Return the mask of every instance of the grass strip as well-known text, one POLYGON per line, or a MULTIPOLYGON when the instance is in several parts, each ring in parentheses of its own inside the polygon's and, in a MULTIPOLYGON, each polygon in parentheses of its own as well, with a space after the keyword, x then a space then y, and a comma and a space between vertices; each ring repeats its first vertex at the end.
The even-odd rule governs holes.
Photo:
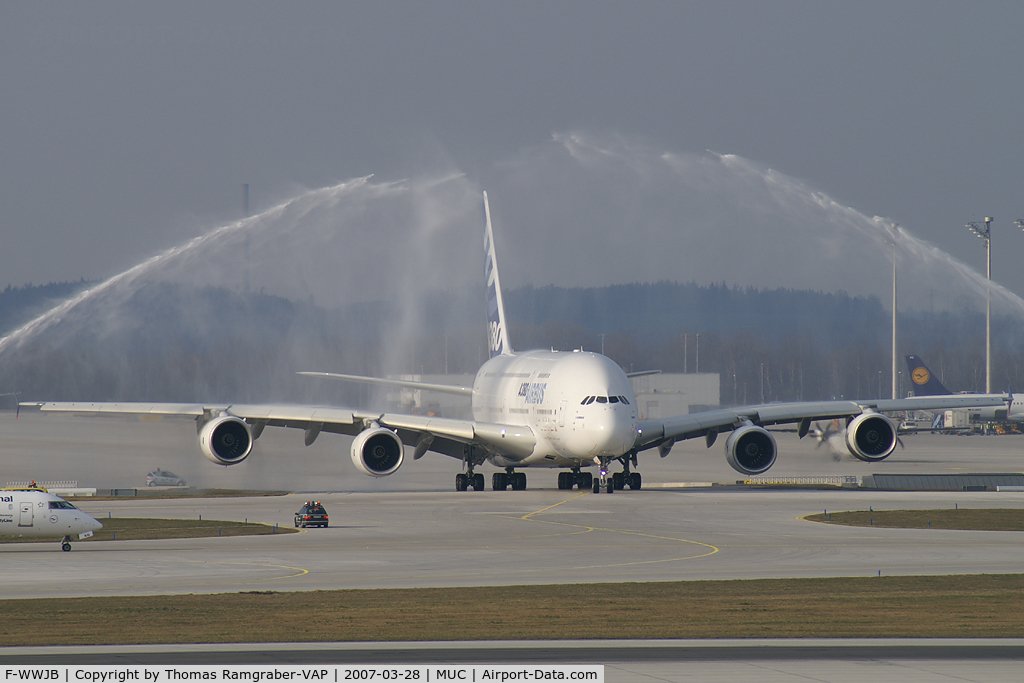
MULTIPOLYGON (((127 518, 108 518, 99 520, 105 525, 90 538, 82 540, 72 539, 74 544, 106 540, 144 540, 178 538, 197 538, 227 536, 267 535, 277 533, 296 533, 296 529, 289 527, 275 527, 270 525, 232 521, 171 519, 127 518)), ((30 542, 53 543, 53 538, 27 537, 4 537, 0 541, 5 542, 30 542)))
POLYGON ((888 528, 898 528, 1009 531, 1024 531, 1024 509, 959 509, 851 511, 815 514, 804 517, 810 521, 855 526, 868 526, 888 528))
POLYGON ((473 640, 516 639, 691 638, 1024 637, 1024 574, 955 576, 788 579, 565 585, 238 593, 207 595, 29 599, 0 601, 0 642, 7 646, 160 643, 473 640))

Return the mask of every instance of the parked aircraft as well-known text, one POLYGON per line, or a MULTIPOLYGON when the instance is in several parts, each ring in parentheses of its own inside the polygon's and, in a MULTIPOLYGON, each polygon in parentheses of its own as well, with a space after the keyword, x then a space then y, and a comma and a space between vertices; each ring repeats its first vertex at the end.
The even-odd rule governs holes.
POLYGON ((964 408, 970 417, 970 422, 1024 422, 1024 399, 1011 394, 999 395, 969 394, 955 394, 947 389, 918 356, 908 354, 905 358, 912 384, 912 391, 915 396, 936 396, 953 395, 962 396, 966 395, 977 396, 1000 396, 1003 400, 1002 405, 964 408))
POLYGON ((625 371, 604 355, 583 350, 513 352, 509 339, 497 265, 489 204, 483 193, 485 277, 487 290, 489 358, 476 374, 472 387, 455 387, 326 373, 306 373, 316 376, 426 388, 463 394, 471 399, 473 420, 464 420, 319 406, 281 405, 122 403, 42 403, 41 410, 98 413, 185 415, 196 418, 200 449, 214 464, 238 465, 252 453, 253 443, 267 426, 303 429, 307 446, 324 431, 355 436, 350 448, 354 466, 374 478, 393 474, 403 464, 408 446, 415 461, 431 450, 462 461, 464 471, 455 476, 456 491, 485 488, 484 475, 475 469, 488 462, 500 469, 492 474, 492 489, 526 489, 526 468, 559 468, 558 488, 613 492, 626 486, 639 490, 643 480, 635 469, 639 453, 653 448, 665 458, 676 441, 703 437, 708 447, 724 432, 726 461, 741 474, 758 475, 769 469, 777 458, 777 444, 766 426, 794 422, 802 438, 815 420, 844 420, 848 449, 863 461, 879 461, 891 455, 897 443, 897 428, 885 411, 1004 405, 1003 397, 948 396, 894 400, 836 401, 760 405, 716 410, 660 419, 639 420, 635 395, 625 371), (608 469, 617 462, 623 470, 610 475, 608 469), (596 476, 586 468, 597 467, 596 476))
POLYGON ((102 528, 102 524, 70 503, 38 486, 29 486, 0 489, 0 536, 41 537, 62 537, 61 544, 62 550, 71 551, 71 539, 74 534, 80 539, 91 537, 94 531, 102 528))

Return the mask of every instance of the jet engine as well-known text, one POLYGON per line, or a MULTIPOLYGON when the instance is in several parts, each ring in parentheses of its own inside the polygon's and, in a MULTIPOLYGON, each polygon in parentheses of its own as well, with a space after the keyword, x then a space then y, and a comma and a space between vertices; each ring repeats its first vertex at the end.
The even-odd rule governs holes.
POLYGON ((752 424, 746 424, 733 431, 726 441, 725 446, 728 464, 736 470, 746 475, 754 475, 763 473, 774 464, 777 454, 777 446, 773 435, 763 428, 752 424))
POLYGON ((846 442, 851 453, 860 460, 868 462, 876 462, 887 458, 894 450, 897 444, 897 429, 894 423, 887 417, 878 413, 866 412, 853 419, 848 425, 846 431, 846 442))
POLYGON ((253 441, 249 425, 243 420, 237 417, 228 415, 222 415, 207 422, 202 426, 199 432, 200 447, 204 455, 213 463, 226 466, 240 463, 251 453, 253 441))
POLYGON ((380 477, 392 474, 400 467, 404 459, 404 444, 394 431, 378 426, 366 429, 358 434, 352 442, 351 455, 354 464, 362 472, 370 476, 380 477))

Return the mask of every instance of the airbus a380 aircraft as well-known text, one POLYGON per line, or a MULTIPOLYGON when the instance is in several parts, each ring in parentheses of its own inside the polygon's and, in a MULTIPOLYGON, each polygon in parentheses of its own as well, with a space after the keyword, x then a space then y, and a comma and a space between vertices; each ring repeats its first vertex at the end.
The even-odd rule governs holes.
POLYGON ((61 544, 63 551, 71 551, 71 537, 76 534, 80 539, 91 537, 94 531, 102 528, 102 524, 70 503, 49 492, 43 487, 30 486, 0 489, 0 536, 55 537, 62 537, 61 544))
POLYGON ((723 409, 655 420, 639 420, 634 393, 626 373, 606 356, 591 352, 532 351, 516 354, 509 345, 487 196, 484 192, 485 271, 488 299, 490 357, 477 373, 472 387, 457 387, 325 373, 302 373, 315 376, 406 386, 461 394, 471 398, 473 421, 302 405, 237 405, 113 403, 42 403, 41 410, 102 413, 182 415, 195 416, 201 450, 214 464, 235 465, 249 457, 254 442, 267 426, 304 429, 307 446, 323 431, 355 436, 351 446, 351 457, 357 469, 375 478, 392 474, 404 463, 406 447, 412 447, 414 461, 430 450, 462 460, 464 471, 456 475, 456 490, 484 489, 484 475, 474 470, 487 461, 501 469, 491 477, 494 490, 526 489, 525 467, 561 468, 558 478, 559 489, 590 488, 595 492, 642 487, 640 473, 633 471, 639 452, 654 448, 665 458, 676 441, 704 436, 709 448, 726 431, 725 450, 728 464, 747 476, 767 471, 777 459, 777 442, 765 426, 799 422, 798 432, 803 438, 814 420, 846 419, 846 441, 852 453, 863 461, 879 461, 891 455, 897 443, 897 428, 883 411, 1001 405, 1001 397, 925 397, 909 399, 776 404, 723 409), (620 462, 623 471, 608 475, 608 466, 620 462), (597 466, 598 477, 583 469, 597 466))

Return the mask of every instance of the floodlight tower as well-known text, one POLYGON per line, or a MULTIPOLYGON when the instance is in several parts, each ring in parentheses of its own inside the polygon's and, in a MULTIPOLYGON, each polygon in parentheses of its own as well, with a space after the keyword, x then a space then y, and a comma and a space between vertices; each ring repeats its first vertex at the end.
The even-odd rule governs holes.
MULTIPOLYGON (((897 250, 897 246, 894 238, 892 245, 893 249, 893 272, 892 295, 892 394, 891 399, 898 399, 897 358, 897 250)), ((894 225, 894 233, 897 226, 894 225)))
POLYGON ((888 235, 883 239, 893 247, 892 262, 892 332, 892 361, 891 375, 892 379, 891 398, 897 400, 899 390, 898 385, 897 362, 897 240, 899 229, 898 224, 892 223, 888 231, 888 235))
POLYGON ((985 240, 986 247, 987 275, 986 300, 986 393, 992 394, 991 377, 991 250, 990 225, 994 218, 987 215, 984 219, 984 227, 979 223, 974 221, 967 223, 966 227, 980 238, 985 240))

